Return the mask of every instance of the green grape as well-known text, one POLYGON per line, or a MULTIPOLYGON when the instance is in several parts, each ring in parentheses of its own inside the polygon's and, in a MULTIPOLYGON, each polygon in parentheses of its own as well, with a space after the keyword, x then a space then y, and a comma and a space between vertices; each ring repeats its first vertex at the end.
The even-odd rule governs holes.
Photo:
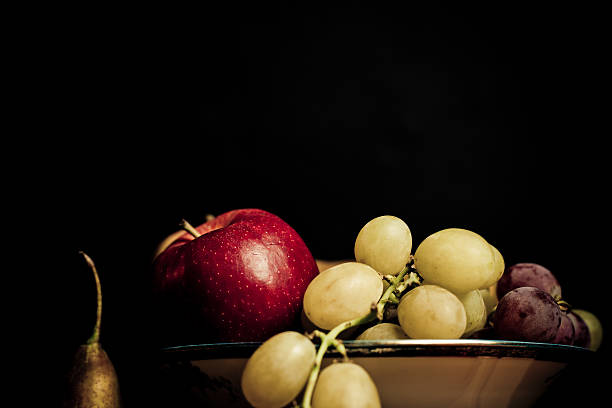
POLYGON ((355 255, 355 259, 359 262, 367 264, 373 268, 382 275, 398 275, 410 260, 412 246, 412 236, 409 228, 404 221, 397 217, 385 215, 375 218, 368 222, 360 231, 356 239, 354 249, 355 255))
POLYGON ((493 285, 497 283, 503 274, 505 269, 505 263, 503 257, 497 248, 490 244, 492 251, 493 249, 495 264, 495 273, 490 275, 489 279, 479 288, 482 289, 486 289, 493 285))
POLYGON ((242 374, 241 385, 244 396, 251 405, 258 408, 280 408, 285 406, 295 399, 305 385, 314 365, 316 352, 313 342, 305 336, 297 332, 289 331, 277 334, 260 345, 249 359, 242 374))
POLYGON ((403 339, 407 339, 409 338, 400 326, 396 324, 387 322, 383 322, 375 325, 367 329, 357 337, 357 340, 382 340, 403 339))
POLYGON ((398 319, 401 327, 410 338, 417 339, 459 339, 466 329, 466 313, 462 302, 451 292, 439 286, 433 285, 421 285, 407 292, 401 299, 398 309, 398 319))
POLYGON ((488 282, 495 279, 499 271, 499 263, 496 259, 495 251, 491 245, 478 234, 464 229, 452 228, 434 233, 421 242, 414 255, 415 267, 419 274, 430 284, 439 285, 455 293, 462 293, 481 288, 488 282))
POLYGON ((498 300, 495 294, 495 285, 487 289, 478 289, 483 299, 485 305, 487 316, 493 311, 497 304, 498 300))
POLYGON ((600 346, 603 338, 603 330, 602 325, 598 318, 592 313, 585 310, 579 309, 571 309, 574 313, 581 317, 587 326, 590 336, 590 344, 589 348, 595 352, 600 346))
POLYGON ((487 320, 487 310, 482 296, 479 290, 474 290, 458 296, 464 307, 466 314, 466 327, 463 336, 468 336, 478 330, 484 328, 487 320))
POLYGON ((383 289, 382 277, 372 268, 366 264, 355 262, 347 262, 328 269, 316 276, 310 283, 305 292, 303 301, 304 311, 309 320, 320 329, 330 330, 341 323, 361 317, 369 313, 373 304, 380 299, 383 289))
POLYGON ((372 379, 365 369, 358 365, 350 362, 344 362, 331 364, 322 370, 314 390, 312 400, 312 408, 381 408, 381 403, 377 388, 372 379))

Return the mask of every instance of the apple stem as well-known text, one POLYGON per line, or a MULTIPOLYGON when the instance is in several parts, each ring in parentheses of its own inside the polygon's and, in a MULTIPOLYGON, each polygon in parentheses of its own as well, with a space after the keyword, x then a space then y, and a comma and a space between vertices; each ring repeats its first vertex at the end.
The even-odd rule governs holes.
POLYGON ((91 336, 86 343, 91 344, 97 343, 99 341, 101 320, 102 310, 102 295, 101 286, 98 274, 95 266, 91 258, 87 254, 82 251, 79 251, 93 272, 96 284, 97 296, 97 314, 96 321, 93 332, 91 336))
POLYGON ((181 228, 182 228, 188 232, 196 238, 200 237, 201 235, 189 222, 184 219, 182 219, 180 223, 181 228))
MULTIPOLYGON (((311 408, 311 401, 313 393, 321 367, 322 361, 325 353, 330 345, 335 346, 338 351, 343 355, 345 362, 348 358, 344 345, 336 339, 339 334, 348 328, 371 322, 377 319, 382 321, 384 310, 394 292, 403 281, 406 276, 409 281, 415 278, 412 275, 412 260, 392 281, 377 303, 373 304, 369 313, 359 318, 341 323, 324 335, 319 331, 315 331, 312 335, 321 338, 321 343, 316 355, 314 365, 310 374, 303 396, 301 408, 311 408)), ((403 290, 407 289, 408 285, 403 285, 403 290)))

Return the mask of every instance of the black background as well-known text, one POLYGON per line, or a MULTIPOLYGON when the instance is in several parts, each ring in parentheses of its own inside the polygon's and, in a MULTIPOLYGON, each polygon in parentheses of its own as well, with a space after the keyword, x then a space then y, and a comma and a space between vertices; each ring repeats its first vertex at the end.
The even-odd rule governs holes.
MULTIPOLYGON (((351 258, 355 235, 370 218, 388 213, 403 218, 410 227, 416 245, 429 234, 448 227, 467 228, 480 234, 500 250, 508 264, 531 261, 547 266, 559 279, 567 302, 597 314, 606 328, 610 324, 606 313, 607 239, 600 236, 608 220, 605 200, 607 160, 599 128, 605 124, 599 96, 607 94, 600 10, 519 3, 454 5, 430 2, 425 5, 338 6, 232 5, 191 9, 136 9, 62 10, 31 36, 30 47, 20 51, 33 62, 23 63, 26 91, 21 95, 29 106, 20 147, 36 171, 20 188, 29 241, 50 251, 29 258, 47 265, 37 271, 50 298, 44 302, 54 318, 39 317, 56 340, 50 362, 57 385, 74 349, 89 337, 95 314, 95 289, 91 275, 76 251, 84 250, 96 261, 104 290, 102 343, 117 367, 127 404, 139 407, 146 396, 148 362, 155 349, 149 335, 154 321, 149 312, 148 276, 152 250, 185 217, 193 224, 203 223, 206 213, 217 214, 236 208, 259 207, 281 216, 301 234, 317 259, 351 258)), ((556 388, 541 407, 583 391, 556 388)), ((593 395, 602 392, 594 371, 582 383, 593 395)), ((608 354, 603 343, 600 361, 608 354)))

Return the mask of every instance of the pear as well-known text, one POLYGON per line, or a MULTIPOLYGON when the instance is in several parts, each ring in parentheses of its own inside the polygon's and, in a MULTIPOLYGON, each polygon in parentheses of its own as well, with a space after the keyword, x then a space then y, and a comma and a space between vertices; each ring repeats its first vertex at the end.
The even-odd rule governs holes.
POLYGON ((115 369, 107 354, 102 348, 99 341, 102 306, 102 295, 100 282, 96 268, 90 257, 83 252, 80 252, 93 272, 95 278, 97 290, 97 318, 93 333, 86 343, 80 346, 74 356, 72 367, 68 375, 66 394, 62 405, 67 408, 113 408, 120 407, 121 401, 119 390, 119 384, 115 369))

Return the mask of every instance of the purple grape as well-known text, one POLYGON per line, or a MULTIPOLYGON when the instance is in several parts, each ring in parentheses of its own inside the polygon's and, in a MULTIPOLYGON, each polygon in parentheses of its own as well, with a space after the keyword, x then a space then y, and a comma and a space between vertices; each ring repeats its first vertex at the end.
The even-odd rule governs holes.
POLYGON ((575 330, 572 321, 566 312, 561 312, 561 323, 557 332, 556 336, 552 342, 556 344, 560 344, 573 345, 574 341, 575 330))
POLYGON ((521 287, 536 287, 548 293, 556 299, 561 298, 561 288, 559 283, 550 270, 540 265, 533 263, 519 263, 507 268, 497 283, 497 294, 500 299, 507 293, 514 289, 521 287))
POLYGON ((588 327, 582 318, 578 315, 570 311, 568 315, 573 324, 575 333, 573 345, 586 348, 590 347, 590 335, 588 327))
POLYGON ((543 290, 533 287, 521 287, 512 290, 504 295, 499 301, 494 316, 494 326, 497 337, 504 340, 514 340, 540 342, 552 342, 555 338, 561 323, 561 310, 552 296, 543 290))

